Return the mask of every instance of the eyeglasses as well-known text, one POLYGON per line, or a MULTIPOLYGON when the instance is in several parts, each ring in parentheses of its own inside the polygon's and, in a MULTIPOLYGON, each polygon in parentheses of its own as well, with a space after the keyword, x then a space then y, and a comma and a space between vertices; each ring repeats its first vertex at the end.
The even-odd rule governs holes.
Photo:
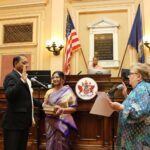
POLYGON ((139 73, 130 72, 129 75, 137 74, 139 73))

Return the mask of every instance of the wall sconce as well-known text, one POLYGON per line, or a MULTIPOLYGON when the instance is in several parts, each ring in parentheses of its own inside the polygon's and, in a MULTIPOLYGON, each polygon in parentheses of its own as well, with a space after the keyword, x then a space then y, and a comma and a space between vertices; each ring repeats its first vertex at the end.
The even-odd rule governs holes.
POLYGON ((146 35, 144 36, 143 37, 144 45, 148 48, 149 48, 150 51, 150 35, 146 35))
POLYGON ((58 47, 55 42, 50 42, 52 41, 48 40, 46 42, 46 47, 51 53, 52 51, 54 55, 57 56, 61 53, 60 52, 64 46, 63 46, 61 43, 58 47))
POLYGON ((145 40, 144 45, 148 48, 149 48, 150 51, 150 42, 146 41, 145 40))

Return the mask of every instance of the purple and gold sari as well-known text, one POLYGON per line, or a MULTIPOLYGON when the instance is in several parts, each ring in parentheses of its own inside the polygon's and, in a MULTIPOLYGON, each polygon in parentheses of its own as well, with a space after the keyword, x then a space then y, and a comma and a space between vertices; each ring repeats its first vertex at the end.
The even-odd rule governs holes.
MULTIPOLYGON (((70 129, 74 129, 77 130, 77 128, 72 116, 70 115, 72 114, 63 114, 59 116, 49 115, 47 115, 45 120, 46 130, 46 137, 47 139, 46 150, 69 150, 69 135, 70 129)), ((52 105, 50 106, 58 105, 65 108, 72 107, 77 107, 77 104, 76 97, 73 92, 71 88, 67 85, 66 85, 59 90, 54 92, 53 89, 51 89, 46 93, 45 97, 47 100, 47 104, 52 105)))

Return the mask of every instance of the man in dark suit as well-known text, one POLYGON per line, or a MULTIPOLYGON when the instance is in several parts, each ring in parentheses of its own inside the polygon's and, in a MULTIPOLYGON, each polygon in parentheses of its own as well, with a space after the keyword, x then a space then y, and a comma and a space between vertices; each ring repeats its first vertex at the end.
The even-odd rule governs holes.
POLYGON ((28 65, 28 61, 27 57, 23 55, 20 55, 13 58, 13 67, 14 67, 13 71, 6 76, 4 82, 4 88, 7 100, 7 108, 6 112, 4 116, 2 125, 4 133, 4 150, 26 150, 27 146, 28 137, 29 129, 35 123, 34 120, 34 114, 33 116, 34 109, 34 105, 42 108, 42 102, 33 99, 32 94, 32 89, 30 80, 27 78, 27 74, 26 72, 28 65))

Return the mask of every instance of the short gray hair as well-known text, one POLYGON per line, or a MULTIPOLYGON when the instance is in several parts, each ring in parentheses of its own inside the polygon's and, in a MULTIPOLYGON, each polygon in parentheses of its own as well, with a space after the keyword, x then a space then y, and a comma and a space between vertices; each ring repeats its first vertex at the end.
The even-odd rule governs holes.
POLYGON ((144 81, 145 79, 146 81, 150 79, 150 66, 144 63, 137 63, 130 68, 134 70, 135 70, 137 74, 138 73, 141 74, 141 75, 144 81))

